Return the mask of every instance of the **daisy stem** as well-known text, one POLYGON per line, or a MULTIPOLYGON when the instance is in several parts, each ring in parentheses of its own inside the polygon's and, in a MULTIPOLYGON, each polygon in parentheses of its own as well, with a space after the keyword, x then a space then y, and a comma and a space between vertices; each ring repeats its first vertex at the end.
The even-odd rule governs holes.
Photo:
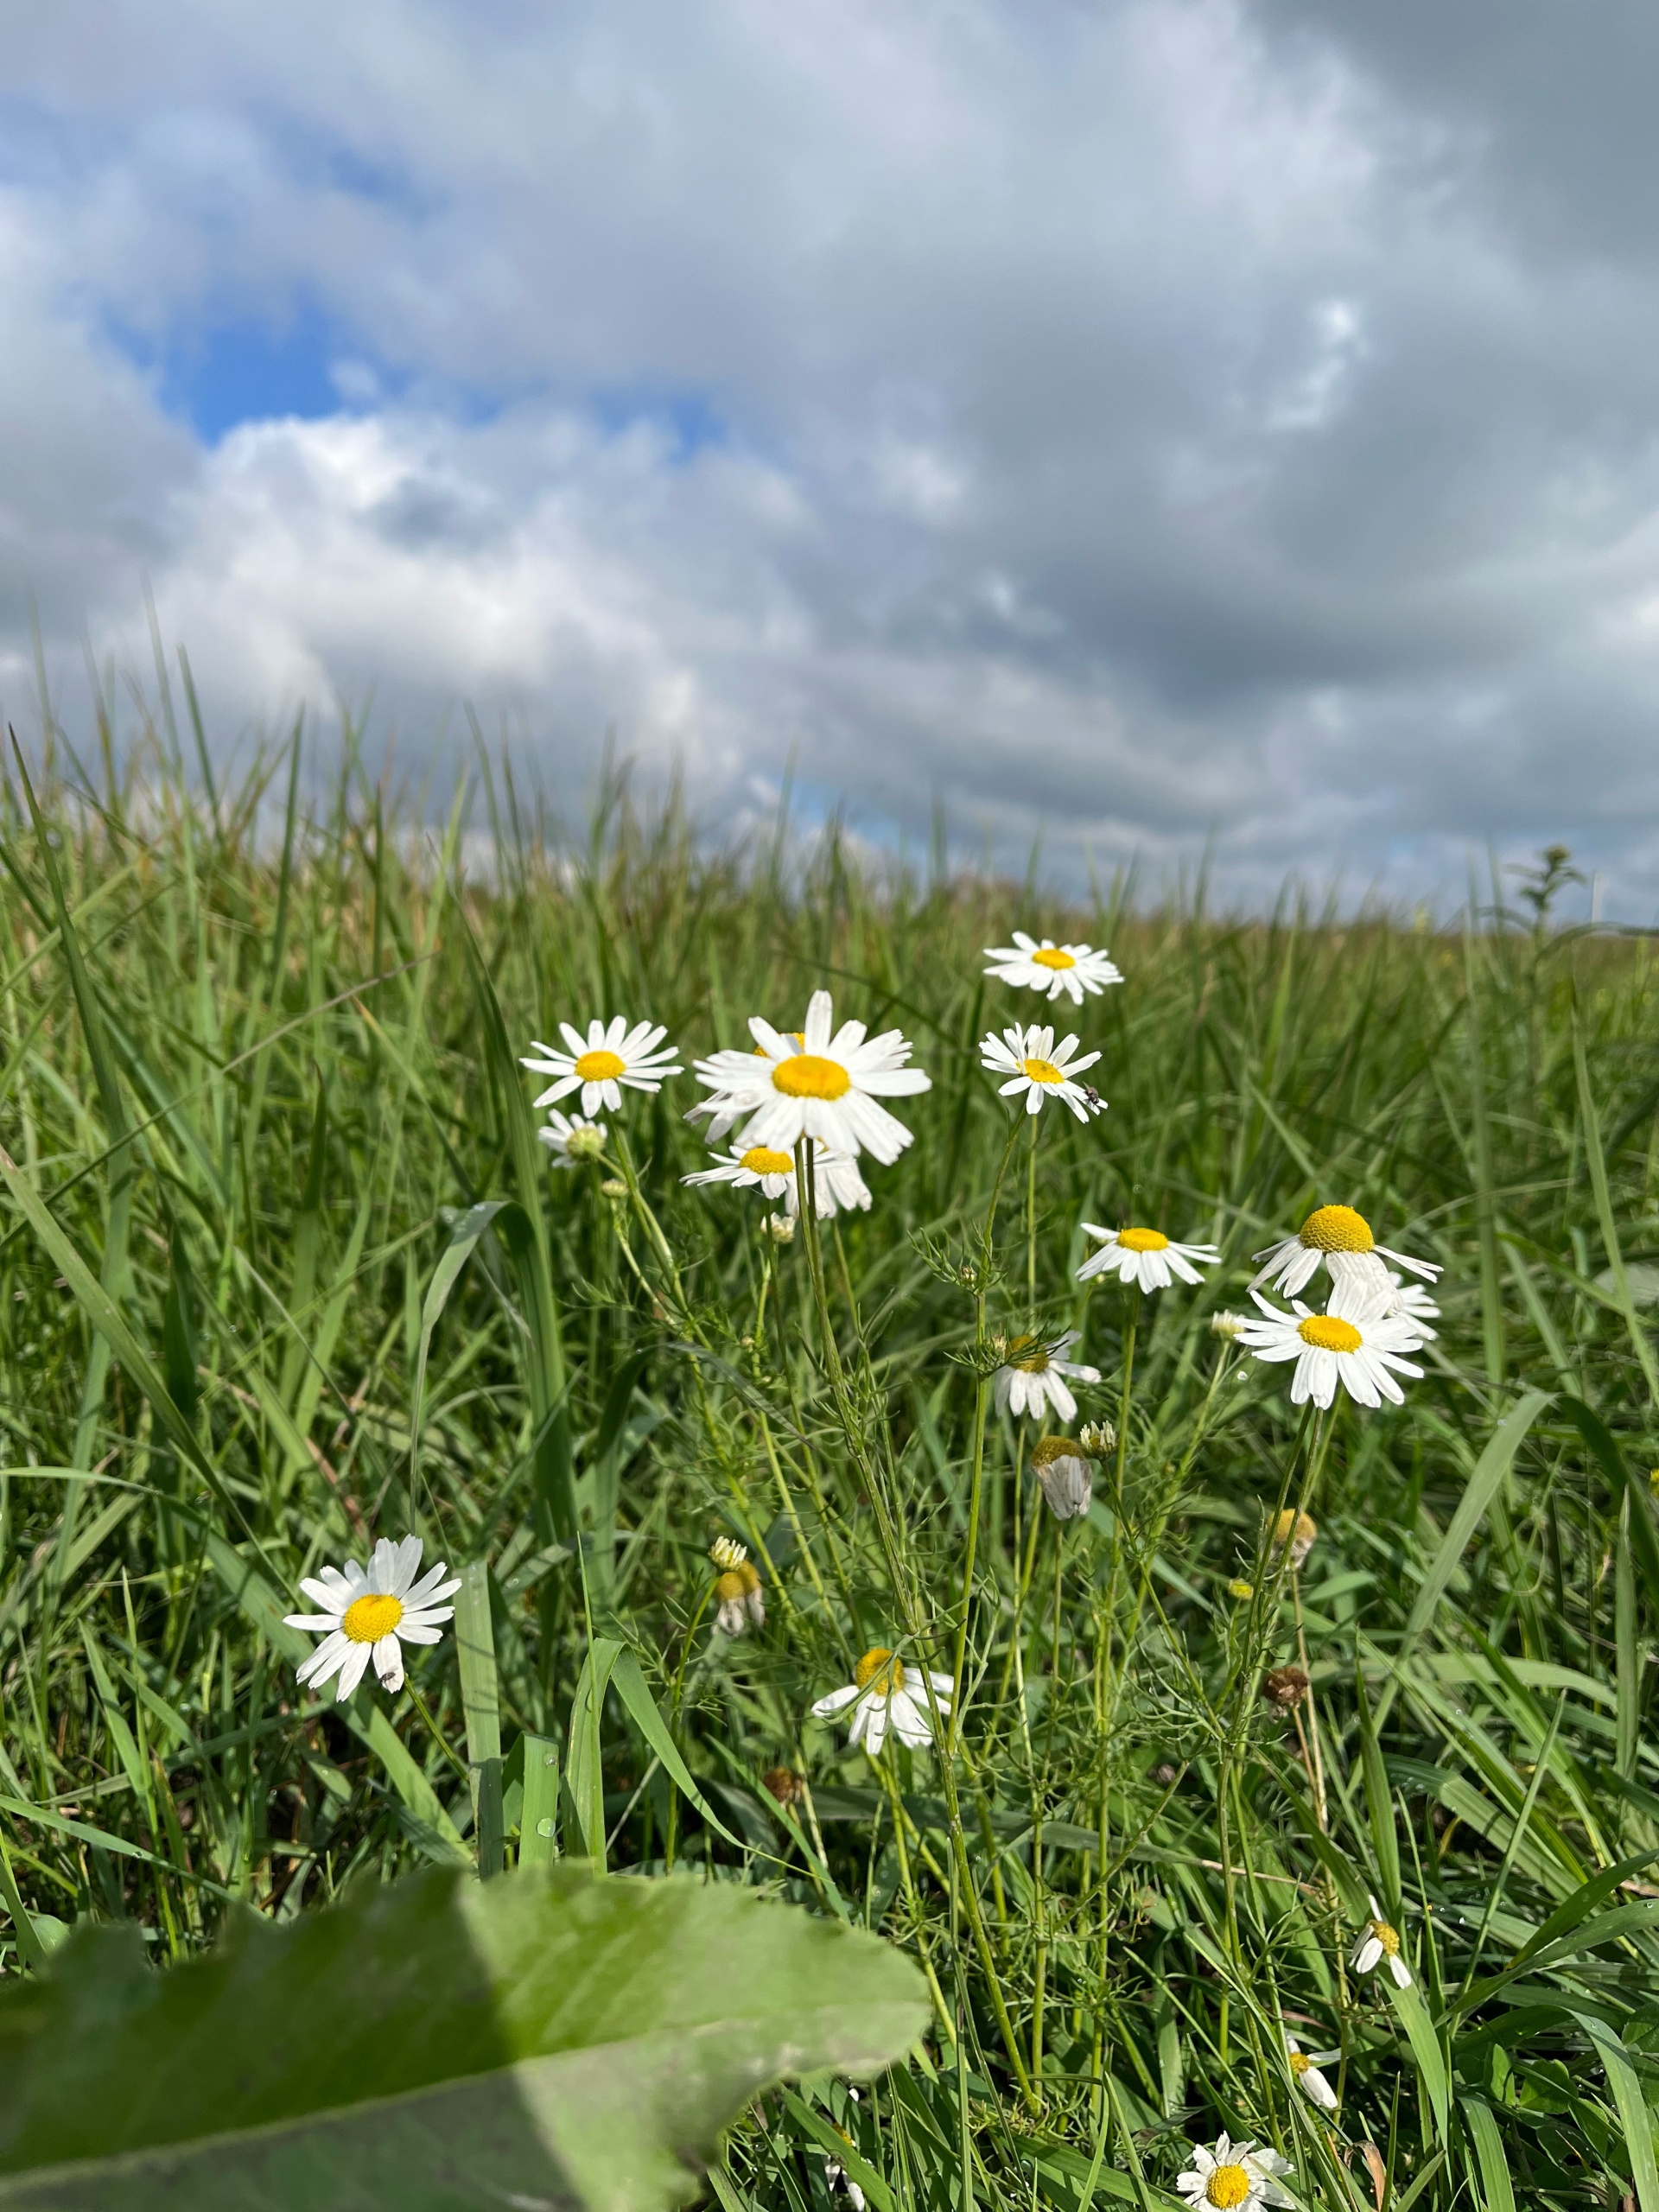
POLYGON ((472 1783, 471 1772, 466 1763, 461 1759, 445 1736, 413 1681, 406 1677, 404 1687, 415 1707, 440 1750, 470 1789, 472 1783))
POLYGON ((1036 1172, 1037 1151, 1041 1116, 1028 1116, 1028 1135, 1027 1188, 1027 1305, 1033 1331, 1036 1327, 1036 1252, 1037 1249, 1036 1172))

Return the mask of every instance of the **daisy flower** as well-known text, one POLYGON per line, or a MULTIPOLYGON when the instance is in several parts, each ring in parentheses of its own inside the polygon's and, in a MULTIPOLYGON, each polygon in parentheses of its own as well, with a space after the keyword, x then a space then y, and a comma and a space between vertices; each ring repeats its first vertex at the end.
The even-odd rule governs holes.
POLYGON ((1371 1974, 1386 1960, 1390 1974, 1397 1986, 1403 1988, 1412 1986, 1412 1977, 1401 1952, 1401 1939, 1395 1929, 1382 1917, 1381 1906, 1373 1894, 1368 1898, 1372 1916, 1361 1933, 1351 1961, 1356 1974, 1371 1974))
POLYGON ((1106 1106, 1093 1090, 1074 1079, 1102 1057, 1098 1052, 1074 1058, 1077 1038, 1069 1033, 1056 1048, 1052 1027, 1014 1025, 1004 1031, 1001 1038, 988 1034, 982 1041, 982 1065, 990 1072, 1008 1077, 999 1085, 999 1094, 1008 1097, 1024 1091, 1027 1113, 1036 1115, 1050 1096, 1063 1100, 1082 1122, 1106 1106))
POLYGON ((1344 1205, 1324 1205, 1311 1213, 1296 1235, 1254 1255, 1262 1264, 1249 1287, 1254 1291, 1268 1281, 1284 1295, 1294 1297, 1313 1276, 1323 1259, 1335 1281, 1356 1276, 1386 1292, 1389 1287, 1389 1261, 1432 1281, 1442 1271, 1440 1266, 1376 1245, 1369 1223, 1355 1209, 1344 1205))
POLYGON ((713 1590, 718 1605, 715 1629, 730 1637, 741 1635, 747 1625, 762 1626, 766 1618, 763 1587, 756 1568, 748 1561, 746 1546, 722 1535, 710 1548, 709 1557, 720 1570, 713 1590))
POLYGON ((748 1024, 759 1050, 752 1054, 721 1052, 696 1065, 696 1077, 715 1094, 698 1110, 713 1113, 710 1135, 720 1136, 743 1116, 749 1116, 740 1140, 743 1147, 790 1153, 804 1136, 819 1140, 834 1154, 855 1158, 862 1151, 889 1165, 912 1140, 912 1132, 876 1102, 882 1097, 915 1095, 931 1088, 925 1071, 904 1065, 913 1048, 897 1028, 869 1040, 863 1022, 849 1021, 834 1030, 831 994, 820 990, 812 995, 804 1029, 795 1036, 780 1033, 758 1016, 748 1024))
POLYGON ((1039 944, 1022 931, 1014 931, 1013 947, 984 949, 986 957, 995 963, 983 973, 1014 986, 1042 990, 1053 1001, 1064 993, 1080 1006, 1085 993, 1098 995, 1107 987, 1122 982, 1122 975, 1105 951, 1082 944, 1058 945, 1046 938, 1039 944))
POLYGON ((1198 1268, 1219 1262, 1220 1250, 1214 1246, 1176 1243, 1157 1230, 1133 1226, 1116 1230, 1084 1222, 1082 1225, 1087 1235, 1103 1240, 1101 1249, 1090 1255, 1077 1271, 1077 1281, 1087 1281, 1103 1273, 1114 1273, 1122 1283, 1147 1292, 1162 1290, 1175 1278, 1194 1285, 1203 1281, 1198 1268))
POLYGON ((385 1538, 377 1542, 367 1568, 348 1560, 344 1572, 326 1566, 318 1578, 302 1580, 299 1586, 323 1609, 320 1613, 284 1616, 286 1625, 326 1633, 323 1641, 296 1669, 299 1683, 318 1688, 338 1671, 337 1702, 351 1697, 372 1661, 381 1686, 395 1694, 405 1679, 401 1642, 431 1645, 441 1642, 441 1624, 452 1618, 454 1607, 438 1603, 460 1587, 459 1577, 445 1580, 446 1565, 441 1561, 416 1581, 423 1550, 422 1539, 411 1534, 397 1544, 385 1538))
POLYGON ((1062 1436, 1047 1436, 1038 1441, 1032 1456, 1031 1466, 1046 1499, 1057 1518, 1064 1522, 1086 1514, 1092 1497, 1093 1479, 1091 1465, 1084 1446, 1062 1436))
POLYGON ((1211 2149, 1198 2144, 1189 2145, 1192 2165, 1177 2177, 1176 2189, 1193 2209, 1217 2208, 1219 2212, 1235 2212, 1237 2207, 1252 2212, 1257 2205, 1287 2205, 1294 2202, 1277 2184, 1277 2176, 1292 2174, 1295 2169, 1278 2153, 1249 2141, 1236 2145, 1224 2133, 1211 2149))
POLYGON ((1390 1287, 1389 1312, 1408 1316, 1417 1325, 1420 1336, 1426 1340, 1433 1340, 1437 1332, 1425 1324, 1440 1317, 1440 1309, 1422 1283, 1405 1283, 1399 1274, 1391 1271, 1389 1277, 1390 1287))
MULTIPOLYGON (((715 1166, 681 1179, 690 1185, 724 1183, 741 1188, 759 1187, 768 1200, 784 1196, 791 1216, 798 1211, 794 1154, 759 1146, 734 1147, 715 1166)), ((814 1162, 813 1175, 817 1214, 826 1219, 842 1211, 868 1210, 873 1201, 855 1159, 832 1152, 820 1142, 814 1162)))
POLYGON ((663 1046, 665 1027, 641 1022, 630 1027, 624 1016, 617 1016, 607 1026, 595 1018, 589 1022, 587 1039, 568 1021, 558 1025, 569 1050, 563 1053, 532 1039, 533 1057, 523 1056, 520 1063, 531 1071, 552 1075, 557 1079, 533 1102, 537 1107, 553 1104, 580 1087, 582 1114, 591 1117, 602 1106, 613 1112, 621 1110, 621 1085, 652 1094, 658 1091, 664 1077, 682 1072, 673 1046, 663 1046))
POLYGON ((1285 2034, 1288 2064, 1299 2088, 1322 2109, 1334 2112, 1338 2107, 1338 2096, 1320 2068, 1338 2062, 1342 2055, 1338 2049, 1322 2052, 1303 2052, 1294 2035, 1285 2034))
POLYGON ((549 1114, 547 1124, 537 1130, 537 1138, 555 1154, 552 1164, 556 1170, 573 1168, 580 1163, 595 1161, 601 1154, 608 1133, 606 1126, 579 1116, 569 1117, 556 1109, 549 1114))
MULTIPOLYGON (((932 1741, 931 1713, 921 1669, 905 1667, 888 1649, 878 1647, 868 1651, 856 1662, 854 1681, 816 1701, 810 1710, 816 1718, 830 1718, 853 1706, 849 1742, 862 1745, 871 1758, 879 1756, 888 1728, 908 1747, 923 1748, 932 1741)), ((953 1678, 946 1673, 930 1672, 935 1701, 942 1713, 949 1710, 953 1678)))
POLYGON ((1294 1300, 1294 1313, 1287 1315, 1255 1294, 1262 1318, 1249 1323, 1239 1339, 1259 1360, 1269 1362, 1297 1361, 1290 1394, 1294 1406, 1311 1401, 1322 1410, 1331 1407, 1339 1382, 1357 1404, 1376 1408, 1384 1397, 1397 1404, 1404 1399, 1395 1375, 1421 1379, 1423 1370, 1403 1356, 1419 1348, 1421 1336, 1415 1324, 1403 1316, 1388 1314, 1372 1287, 1349 1280, 1337 1282, 1327 1313, 1314 1314, 1300 1300, 1294 1300))
POLYGON ((1046 1404, 1058 1420, 1068 1422, 1076 1418, 1076 1399, 1065 1381, 1068 1377, 1095 1384, 1101 1380, 1099 1370, 1092 1366, 1071 1363, 1059 1357, 1078 1340, 1081 1332, 1072 1331, 1048 1341, 1031 1334, 1018 1336, 1008 1344, 1007 1359, 995 1372, 995 1388, 996 1409, 1041 1419, 1046 1404))

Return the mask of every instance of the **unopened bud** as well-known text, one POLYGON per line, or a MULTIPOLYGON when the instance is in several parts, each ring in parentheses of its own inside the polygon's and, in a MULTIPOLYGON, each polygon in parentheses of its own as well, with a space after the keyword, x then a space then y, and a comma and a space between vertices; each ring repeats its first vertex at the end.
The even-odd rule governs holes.
POLYGON ((568 1158, 579 1162, 596 1161, 603 1154, 607 1134, 604 1127, 596 1125, 587 1126, 578 1125, 570 1130, 563 1147, 568 1158))
POLYGON ((1077 1443, 1064 1437, 1050 1436, 1041 1439, 1033 1449, 1031 1465, 1050 1508, 1062 1522, 1077 1518, 1086 1513, 1092 1497, 1092 1469, 1077 1443))
POLYGON ((1079 1432, 1078 1442, 1086 1454, 1095 1460, 1103 1460, 1112 1456, 1117 1446, 1117 1433, 1114 1423, 1103 1420, 1085 1424, 1079 1432))
POLYGON ((766 1231, 773 1243, 780 1246, 790 1245, 794 1240, 797 1225, 796 1217, 787 1215, 772 1214, 766 1217, 766 1231))
POLYGON ((1228 1594, 1240 1602, 1249 1602, 1255 1595, 1254 1586, 1243 1579, 1232 1579, 1226 1585, 1228 1594))
POLYGON ((607 1178, 600 1185, 601 1194, 608 1199, 614 1201, 625 1199, 627 1195, 627 1185, 621 1179, 607 1178))
POLYGON ((1249 1324, 1248 1317, 1229 1311, 1220 1311, 1211 1315, 1208 1326, 1212 1334, 1229 1341, 1236 1340, 1249 1324))

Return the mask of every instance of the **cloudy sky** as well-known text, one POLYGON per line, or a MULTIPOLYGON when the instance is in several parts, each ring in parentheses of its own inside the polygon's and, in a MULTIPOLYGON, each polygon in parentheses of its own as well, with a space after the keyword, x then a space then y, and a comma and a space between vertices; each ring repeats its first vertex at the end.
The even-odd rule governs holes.
POLYGON ((367 702, 408 758, 474 706, 491 728, 505 716, 573 804, 608 727, 651 774, 677 761, 711 823, 739 823, 771 803, 789 763, 809 809, 844 796, 864 828, 922 835, 937 798, 962 843, 1015 855, 1039 827, 1056 869, 1139 855, 1156 870, 1211 851, 1241 895, 1260 894, 1288 868, 1409 895, 1461 880, 1471 847, 1518 855, 1557 836, 1605 874, 1608 912, 1649 922, 1659 908, 1659 164, 1651 125, 1659 11, 1606 0, 355 0, 59 1, 8 14, 0 138, 0 705, 32 722, 31 602, 66 724, 85 718, 84 645, 142 670, 147 577, 168 638, 186 644, 223 744, 306 702, 367 702))

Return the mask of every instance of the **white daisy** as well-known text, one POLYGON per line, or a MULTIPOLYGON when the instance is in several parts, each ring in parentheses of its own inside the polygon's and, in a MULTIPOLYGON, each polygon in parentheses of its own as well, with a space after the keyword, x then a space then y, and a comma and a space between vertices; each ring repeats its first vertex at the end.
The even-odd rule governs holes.
POLYGON ((1079 1006, 1086 992, 1094 995, 1124 979, 1104 950, 1097 950, 1084 944, 1057 945, 1046 938, 1039 944, 1022 931, 1014 931, 1012 948, 985 948, 986 957, 995 963, 984 971, 987 976, 1013 985, 1042 990, 1053 1001, 1065 992, 1079 1006))
MULTIPOLYGON (((921 1749, 932 1741, 931 1712, 921 1669, 905 1667, 888 1649, 878 1647, 867 1652, 856 1663, 854 1681, 817 1701, 810 1709, 813 1716, 826 1719, 854 1707, 849 1739, 854 1746, 861 1744, 871 1758, 879 1756, 888 1728, 907 1746, 921 1749)), ((942 1713, 949 1710, 953 1681, 950 1675, 935 1671, 929 1673, 936 1703, 942 1713)))
POLYGON ((1063 1522, 1080 1517, 1086 1513, 1092 1498, 1093 1476, 1086 1444, 1058 1435, 1041 1438, 1033 1450, 1031 1463, 1033 1474, 1056 1517, 1063 1522))
POLYGON ((568 1021, 558 1025, 569 1050, 561 1053, 539 1040, 531 1040, 535 1057, 523 1056, 520 1064, 533 1071, 552 1075, 557 1079, 533 1102, 538 1107, 553 1104, 580 1087, 582 1114, 590 1117, 602 1106, 613 1112, 621 1110, 621 1085, 652 1094, 658 1091, 664 1077, 682 1072, 674 1047, 661 1045, 666 1033, 663 1026, 639 1022, 630 1028, 624 1016, 617 1016, 607 1026, 595 1018, 589 1022, 587 1039, 568 1021))
POLYGON ((1198 2144, 1189 2145, 1192 2165, 1177 2177, 1176 2189, 1195 2208, 1217 2208, 1218 2212, 1236 2212, 1236 2208, 1254 2208, 1259 2205, 1289 2205, 1294 2201, 1277 2185, 1277 2176, 1292 2174, 1295 2169, 1278 2153, 1248 2141, 1235 2146, 1224 2133, 1211 2149, 1198 2144))
POLYGON ((404 1675, 401 1642, 436 1645, 454 1608, 438 1602, 460 1588, 459 1578, 445 1580, 446 1565, 441 1561, 416 1581, 423 1545, 413 1534, 397 1544, 385 1538, 377 1542, 367 1568, 348 1560, 344 1572, 326 1566, 318 1578, 302 1580, 300 1587, 325 1610, 316 1614, 284 1616, 286 1625, 326 1633, 323 1641, 296 1670, 299 1683, 318 1688, 338 1670, 337 1701, 353 1694, 372 1659, 381 1686, 394 1693, 402 1688, 404 1675))
POLYGON ((1100 1371, 1093 1366, 1068 1362, 1059 1356, 1078 1340, 1081 1332, 1072 1331, 1048 1341, 1030 1334, 1016 1337, 1008 1345, 1006 1361, 995 1372, 995 1389, 996 1409, 1041 1419, 1046 1404, 1061 1421, 1071 1422, 1077 1414, 1076 1399, 1063 1378, 1069 1377, 1091 1383, 1100 1382, 1100 1371))
POLYGON ((719 1570, 714 1590, 718 1607, 715 1626, 719 1631, 733 1638, 742 1634, 747 1625, 762 1626, 766 1618, 763 1586, 757 1571, 748 1560, 746 1547, 728 1537, 720 1537, 711 1545, 709 1556, 719 1570))
POLYGON ((1250 1322, 1240 1333, 1240 1340, 1260 1361, 1297 1361, 1291 1389, 1291 1403, 1299 1406, 1310 1399, 1321 1410, 1331 1406, 1339 1381, 1356 1403, 1375 1408, 1384 1397, 1397 1404, 1404 1398, 1395 1375, 1420 1379, 1423 1370, 1403 1356, 1419 1348, 1421 1333, 1410 1319, 1384 1313, 1382 1300, 1370 1285, 1339 1280, 1332 1292, 1328 1312, 1316 1314, 1298 1300, 1293 1314, 1284 1313, 1255 1294, 1262 1318, 1250 1322))
POLYGON ((537 1137, 554 1153, 553 1167, 559 1170, 572 1168, 581 1163, 594 1161, 601 1155, 608 1134, 606 1125, 553 1110, 549 1115, 546 1125, 537 1129, 537 1137))
MULTIPOLYGON (((759 1187, 768 1200, 785 1196, 789 1214, 798 1211, 794 1154, 760 1146, 734 1147, 715 1166, 681 1179, 690 1185, 724 1183, 739 1187, 759 1187)), ((834 1153, 820 1142, 812 1169, 817 1217, 829 1218, 843 1211, 868 1210, 873 1200, 854 1158, 834 1153)))
POLYGON ((1391 1287, 1388 1310, 1391 1313, 1406 1315, 1416 1324, 1421 1336, 1424 1340, 1433 1340, 1437 1332, 1426 1325, 1427 1322, 1440 1318, 1441 1310, 1421 1283, 1405 1283, 1398 1274, 1390 1272, 1388 1279, 1391 1287))
POLYGON ((1372 1916, 1360 1934, 1351 1961, 1356 1974, 1372 1974, 1385 1959, 1395 1986, 1403 1988, 1412 1986, 1412 1977, 1402 1955, 1400 1934, 1383 1918, 1381 1907, 1374 1894, 1368 1897, 1372 1916))
POLYGON ((1254 1291, 1267 1281, 1283 1295, 1294 1297, 1312 1277, 1324 1259, 1334 1281, 1357 1277, 1384 1291, 1389 1287, 1389 1272, 1384 1262, 1389 1261, 1432 1281, 1442 1271, 1440 1266, 1376 1245, 1369 1223, 1355 1209, 1344 1205, 1324 1205, 1313 1211, 1296 1235, 1253 1255, 1263 1263, 1249 1287, 1254 1291))
POLYGON ((1102 1057, 1098 1052, 1074 1058, 1077 1038, 1069 1033, 1056 1048, 1052 1027, 1014 1025, 1004 1031, 1001 1038, 988 1034, 981 1041, 982 1065, 990 1072, 1009 1077, 999 1085, 1000 1095, 1008 1096, 1025 1092, 1027 1110, 1034 1116, 1050 1097, 1062 1099, 1082 1122, 1106 1106, 1093 1090, 1074 1079, 1102 1057))
POLYGON ((913 1048, 897 1028, 868 1039, 864 1023, 852 1020, 834 1030, 831 994, 819 990, 811 996, 804 1029, 795 1035, 782 1033, 758 1016, 749 1021, 758 1050, 751 1055, 725 1051, 696 1065, 697 1077, 714 1095, 696 1111, 711 1112, 710 1137, 719 1137, 743 1116, 750 1116, 741 1135, 741 1147, 789 1153, 804 1136, 817 1138, 836 1154, 854 1158, 865 1150, 882 1164, 890 1164, 912 1140, 912 1133, 876 1102, 882 1097, 917 1095, 931 1088, 925 1071, 905 1065, 913 1048))
POLYGON ((1338 2049, 1322 2052, 1303 2052, 1296 2038, 1287 2032, 1285 2038, 1290 2069, 1298 2087, 1314 2102, 1327 2112, 1337 2110, 1338 2096, 1320 2068, 1339 2062, 1342 2054, 1338 2049))
POLYGON ((1113 1230, 1084 1222, 1082 1226, 1089 1236, 1103 1240, 1100 1249, 1090 1255, 1077 1271, 1077 1281, 1086 1281, 1106 1272, 1115 1273, 1122 1282, 1150 1293, 1166 1287, 1173 1278, 1195 1285, 1203 1280, 1198 1269, 1219 1262, 1220 1250, 1214 1246, 1176 1243, 1157 1230, 1138 1227, 1113 1230))

